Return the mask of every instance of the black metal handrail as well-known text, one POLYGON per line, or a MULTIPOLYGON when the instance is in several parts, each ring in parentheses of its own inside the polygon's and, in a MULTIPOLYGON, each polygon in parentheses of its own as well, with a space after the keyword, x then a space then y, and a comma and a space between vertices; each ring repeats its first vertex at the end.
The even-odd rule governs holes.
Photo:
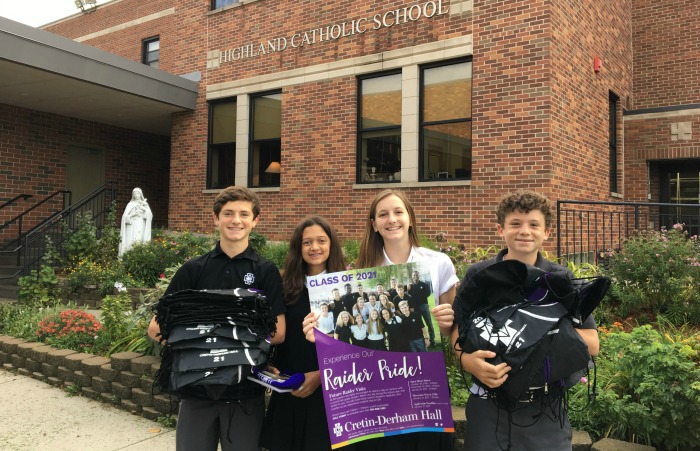
POLYGON ((11 199, 0 205, 0 210, 12 204, 16 201, 20 199, 28 200, 28 199, 34 197, 30 194, 23 193, 23 194, 18 195, 11 199))
POLYGON ((687 204, 640 202, 614 202, 562 200, 557 202, 557 256, 560 261, 572 261, 576 263, 599 263, 608 251, 620 249, 623 241, 637 231, 659 230, 663 227, 669 228, 680 222, 691 235, 700 233, 700 204, 687 204), (681 209, 697 210, 697 213, 682 213, 681 209))
POLYGON ((106 217, 111 208, 112 201, 115 200, 116 192, 112 182, 107 182, 90 193, 74 204, 67 206, 61 211, 49 216, 23 235, 17 248, 13 250, 3 252, 17 252, 19 270, 15 274, 7 276, 0 276, 0 279, 10 279, 22 274, 27 274, 33 269, 38 269, 47 247, 46 237, 50 235, 53 239, 53 244, 59 253, 64 254, 63 247, 64 242, 75 230, 77 214, 91 212, 91 218, 95 223, 99 230, 104 226, 106 217))
POLYGON ((57 196, 63 194, 61 209, 57 212, 50 214, 49 217, 38 223, 34 227, 40 226, 42 222, 49 220, 55 215, 66 209, 66 204, 70 205, 72 192, 67 190, 58 190, 25 210, 20 214, 0 225, 0 231, 13 224, 17 223, 18 227, 16 238, 10 240, 0 247, 0 251, 4 251, 15 252, 19 250, 20 244, 24 233, 23 226, 24 218, 30 213, 46 203, 52 200, 57 196), (16 249, 7 249, 14 245, 16 249))

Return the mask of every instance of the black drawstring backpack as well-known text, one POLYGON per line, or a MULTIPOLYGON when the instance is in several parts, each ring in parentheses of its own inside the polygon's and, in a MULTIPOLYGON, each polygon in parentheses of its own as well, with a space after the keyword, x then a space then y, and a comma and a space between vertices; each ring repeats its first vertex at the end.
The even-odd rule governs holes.
POLYGON ((458 343, 463 352, 470 353, 480 349, 496 352, 496 357, 489 362, 493 364, 506 363, 512 368, 505 383, 494 390, 482 385, 497 401, 501 408, 513 408, 532 389, 543 389, 545 396, 550 391, 561 396, 567 377, 578 372, 586 372, 590 359, 586 344, 575 330, 600 302, 610 284, 609 279, 601 277, 586 280, 580 279, 572 281, 564 270, 548 272, 515 260, 506 260, 489 266, 476 273, 460 290, 456 300, 457 307, 461 314, 458 343))

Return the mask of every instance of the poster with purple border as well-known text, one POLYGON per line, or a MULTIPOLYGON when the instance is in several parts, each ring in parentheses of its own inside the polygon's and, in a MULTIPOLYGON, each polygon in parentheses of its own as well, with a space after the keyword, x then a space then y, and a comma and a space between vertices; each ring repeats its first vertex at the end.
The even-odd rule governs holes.
MULTIPOLYGON (((447 377, 442 348, 439 344, 428 348, 435 352, 422 352, 400 340, 411 331, 424 334, 419 340, 411 340, 420 344, 428 334, 425 320, 420 314, 420 303, 427 301, 429 309, 435 305, 429 265, 426 261, 326 274, 306 278, 312 310, 320 312, 336 326, 331 332, 328 326, 314 331, 321 381, 332 447, 336 449, 360 441, 379 437, 417 432, 454 432, 447 377), (377 321, 378 315, 370 312, 374 308, 391 312, 377 321), (341 328, 347 326, 352 321, 352 330, 348 338, 341 328), (379 343, 370 344, 370 338, 380 336, 379 343), (391 301, 387 299, 394 290, 398 292, 391 301), (364 307, 366 299, 368 313, 363 315, 364 307), (409 328, 402 332, 400 323, 409 328), (377 326, 377 322, 383 323, 384 327, 377 326), (359 330, 358 323, 366 330, 359 330), (413 330, 408 326, 413 321, 413 330), (341 290, 346 294, 339 296, 341 290)), ((437 337, 440 333, 435 320, 429 315, 437 337)), ((425 340, 423 348, 429 343, 425 340)))

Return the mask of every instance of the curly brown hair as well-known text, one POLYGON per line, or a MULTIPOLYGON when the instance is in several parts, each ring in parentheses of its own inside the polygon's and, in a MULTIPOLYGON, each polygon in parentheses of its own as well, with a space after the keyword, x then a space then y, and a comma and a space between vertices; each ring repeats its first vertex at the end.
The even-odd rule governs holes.
POLYGON ((496 213, 498 222, 501 226, 505 225, 506 216, 510 213, 517 211, 524 213, 528 213, 534 210, 538 210, 543 213, 545 221, 545 226, 548 230, 552 224, 553 214, 551 203, 545 196, 536 192, 527 190, 521 190, 506 195, 502 199, 497 209, 496 213))

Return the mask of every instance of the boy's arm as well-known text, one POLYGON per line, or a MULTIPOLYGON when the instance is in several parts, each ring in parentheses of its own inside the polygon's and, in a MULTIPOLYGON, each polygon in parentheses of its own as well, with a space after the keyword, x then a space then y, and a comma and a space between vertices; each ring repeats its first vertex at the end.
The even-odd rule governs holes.
POLYGON ((272 336, 270 342, 274 345, 281 344, 285 339, 286 331, 286 327, 285 314, 278 314, 277 317, 276 332, 274 336, 272 336))
POLYGON ((593 356, 597 356, 599 352, 600 347, 600 343, 597 329, 586 329, 578 328, 574 330, 576 330, 582 338, 588 347, 589 355, 593 356))
POLYGON ((156 319, 155 315, 154 315, 148 327, 148 336, 154 340, 159 342, 161 340, 160 333, 160 328, 157 322, 156 323, 156 319))

